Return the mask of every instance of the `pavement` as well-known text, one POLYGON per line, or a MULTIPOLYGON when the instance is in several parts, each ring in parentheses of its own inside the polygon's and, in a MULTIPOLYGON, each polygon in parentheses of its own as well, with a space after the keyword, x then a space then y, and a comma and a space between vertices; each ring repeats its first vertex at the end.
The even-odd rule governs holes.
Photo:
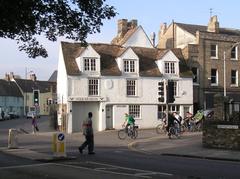
MULTIPOLYGON (((146 130, 139 130, 139 137, 135 140, 131 139, 119 140, 117 134, 117 130, 113 130, 100 132, 95 133, 94 140, 95 138, 95 149, 97 152, 98 148, 105 147, 113 148, 118 147, 127 147, 131 150, 137 152, 143 153, 147 155, 163 155, 183 157, 196 158, 219 160, 235 161, 240 162, 240 151, 225 150, 219 149, 211 149, 202 147, 202 136, 201 132, 193 133, 184 133, 179 140, 178 138, 169 139, 166 135, 162 135, 156 134, 154 129, 150 129, 146 130)), ((7 145, 0 147, 0 151, 6 153, 17 156, 29 159, 47 162, 55 160, 68 159, 74 159, 78 153, 78 147, 84 140, 84 136, 80 133, 69 134, 65 134, 66 140, 66 149, 67 157, 54 157, 52 150, 52 137, 55 132, 54 131, 50 132, 40 132, 36 134, 22 134, 24 133, 18 135, 18 149, 8 149, 7 145)))

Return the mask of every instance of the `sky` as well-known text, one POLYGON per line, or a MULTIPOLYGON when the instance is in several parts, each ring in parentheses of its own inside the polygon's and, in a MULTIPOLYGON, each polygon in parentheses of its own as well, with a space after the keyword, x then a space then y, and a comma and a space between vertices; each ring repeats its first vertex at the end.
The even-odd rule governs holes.
MULTIPOLYGON (((106 0, 106 3, 115 7, 118 15, 110 20, 105 20, 100 33, 89 35, 86 42, 110 43, 117 33, 117 20, 122 19, 127 19, 129 20, 134 19, 138 20, 138 25, 141 25, 144 29, 147 35, 149 35, 153 32, 158 33, 161 23, 167 23, 168 25, 173 21, 181 23, 204 25, 207 25, 212 11, 212 15, 217 15, 220 27, 240 29, 240 13, 239 9, 240 5, 240 1, 236 0, 181 0, 169 0, 165 1, 161 0, 106 0)), ((40 36, 40 40, 47 49, 49 57, 43 58, 30 59, 25 52, 19 52, 17 44, 14 40, 0 38, 0 79, 4 78, 6 73, 14 72, 15 75, 20 75, 23 79, 32 72, 36 74, 38 80, 48 80, 52 73, 57 70, 59 50, 60 41, 70 41, 62 38, 56 42, 50 42, 40 36)))

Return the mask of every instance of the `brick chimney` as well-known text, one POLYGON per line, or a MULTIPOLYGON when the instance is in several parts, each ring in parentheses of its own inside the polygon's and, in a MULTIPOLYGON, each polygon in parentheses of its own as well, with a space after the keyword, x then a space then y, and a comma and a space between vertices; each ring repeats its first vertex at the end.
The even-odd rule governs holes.
POLYGON ((219 23, 216 15, 212 17, 211 17, 209 22, 208 25, 207 31, 210 32, 219 33, 219 23))
POLYGON ((5 73, 5 78, 3 78, 7 81, 10 81, 10 75, 7 73, 5 73))
POLYGON ((10 72, 10 76, 9 74, 10 78, 10 80, 14 79, 15 77, 14 72, 10 72))
POLYGON ((136 26, 137 28, 137 20, 134 19, 128 22, 128 20, 126 19, 121 19, 119 20, 118 21, 118 38, 123 38, 128 31, 135 28, 136 26))
POLYGON ((37 78, 35 74, 30 74, 30 78, 32 81, 36 81, 37 78))
POLYGON ((160 27, 159 36, 161 36, 165 34, 167 30, 167 23, 164 23, 160 24, 160 27))

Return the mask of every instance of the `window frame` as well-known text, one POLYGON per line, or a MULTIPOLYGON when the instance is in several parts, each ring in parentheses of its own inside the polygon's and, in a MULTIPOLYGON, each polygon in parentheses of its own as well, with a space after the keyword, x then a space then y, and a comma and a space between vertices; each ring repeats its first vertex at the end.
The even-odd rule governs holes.
POLYGON ((141 119, 141 105, 136 104, 132 104, 128 106, 128 114, 132 116, 133 116, 134 119, 141 119))
POLYGON ((175 104, 173 105, 168 105, 168 111, 171 112, 175 112, 180 113, 180 105, 175 104))
POLYGON ((96 71, 96 58, 83 58, 84 62, 84 71, 87 71, 85 72, 90 71, 96 71))
POLYGON ((167 61, 169 62, 164 62, 164 70, 165 74, 176 74, 176 62, 169 61, 171 62, 167 61))
POLYGON ((89 78, 88 81, 88 96, 99 96, 100 92, 99 91, 100 87, 99 89, 100 84, 100 80, 97 78, 89 78), (93 84, 89 82, 94 81, 96 82, 97 80, 97 83, 93 84), (91 89, 89 88, 92 87, 91 89))
POLYGON ((211 44, 210 47, 210 55, 211 59, 218 59, 218 45, 216 44, 211 44), (213 51, 212 47, 215 46, 215 48, 213 51), (214 51, 215 55, 213 56, 212 54, 214 51))
POLYGON ((238 70, 236 70, 232 69, 231 72, 231 86, 238 86, 238 70), (235 78, 233 76, 232 74, 234 73, 232 73, 234 70, 235 74, 235 78), (233 83, 233 79, 235 79, 235 81, 235 83, 233 83))
POLYGON ((194 76, 193 79, 193 83, 197 83, 198 85, 199 81, 199 69, 196 67, 192 67, 191 70, 194 76), (196 75, 193 70, 193 69, 196 69, 196 75), (194 80, 195 78, 196 80, 197 81, 194 80))
POLYGON ((123 71, 126 73, 136 73, 136 60, 132 59, 124 59, 123 62, 123 71))
POLYGON ((174 92, 174 97, 177 97, 178 95, 178 82, 177 81, 173 81, 174 86, 173 84, 174 92))
POLYGON ((231 55, 230 53, 231 57, 231 60, 238 60, 238 46, 236 46, 231 49, 231 55), (234 51, 234 57, 232 57, 233 53, 234 51))
POLYGON ((214 68, 212 68, 211 71, 211 85, 214 86, 218 85, 218 70, 214 68), (215 70, 216 73, 215 76, 213 76, 212 71, 213 70, 215 70), (215 78, 215 82, 216 83, 212 82, 214 77, 215 78))
POLYGON ((137 80, 135 79, 126 79, 126 95, 129 97, 133 97, 137 96, 137 80), (135 82, 132 84, 130 83, 135 82))

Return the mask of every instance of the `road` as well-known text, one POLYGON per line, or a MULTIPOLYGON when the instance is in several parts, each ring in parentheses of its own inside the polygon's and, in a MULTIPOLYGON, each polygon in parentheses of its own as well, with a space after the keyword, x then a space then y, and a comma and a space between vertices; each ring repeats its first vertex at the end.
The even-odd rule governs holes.
MULTIPOLYGON (((46 162, 33 161, 22 158, 20 158, 2 153, 0 153, 0 179, 31 178, 38 179, 42 178, 51 179, 59 178, 63 179, 68 178, 74 179, 77 178, 98 179, 139 178, 153 178, 188 179, 240 179, 240 162, 225 161, 219 160, 211 160, 195 158, 191 158, 171 156, 166 156, 158 154, 155 149, 157 145, 166 145, 170 141, 167 138, 151 143, 144 143, 140 145, 142 150, 149 148, 156 152, 131 151, 127 146, 121 145, 111 145, 108 143, 109 139, 105 139, 106 145, 96 145, 95 151, 96 155, 87 155, 87 151, 83 154, 79 154, 77 150, 72 150, 71 155, 76 157, 75 159, 46 162)), ((10 124, 12 128, 16 123, 16 126, 26 125, 30 121, 22 120, 21 122, 17 121, 8 121, 0 122, 0 133, 1 131, 0 141, 6 143, 5 139, 1 138, 6 131, 10 124)), ((43 129, 47 119, 44 119, 39 122, 41 127, 43 129)), ((179 148, 179 150, 183 150, 183 148, 179 148)))

